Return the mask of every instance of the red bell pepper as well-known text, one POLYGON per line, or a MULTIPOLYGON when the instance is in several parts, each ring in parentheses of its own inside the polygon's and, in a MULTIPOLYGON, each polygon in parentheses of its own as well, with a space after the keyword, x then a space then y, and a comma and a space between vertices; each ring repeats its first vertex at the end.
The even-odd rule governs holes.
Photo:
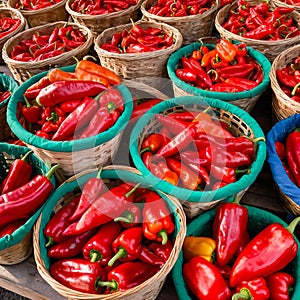
POLYGON ((143 140, 141 147, 141 153, 145 152, 146 151, 150 151, 153 153, 157 152, 164 142, 165 140, 164 136, 160 134, 156 133, 151 133, 147 138, 143 140))
POLYGON ((148 245, 148 249, 154 253, 160 258, 164 261, 164 264, 168 260, 173 249, 173 246, 171 241, 169 240, 166 242, 168 243, 162 244, 158 242, 152 242, 148 245))
POLYGON ((298 245, 293 236, 293 231, 300 220, 300 216, 291 222, 289 226, 285 227, 282 224, 274 223, 268 226, 258 233, 248 244, 237 258, 235 261, 230 278, 230 285, 234 287, 241 283, 243 281, 248 281, 260 277, 264 277, 280 270, 295 258, 298 250, 298 245))
POLYGON ((183 264, 182 272, 184 280, 186 284, 194 295, 199 299, 208 299, 223 300, 230 299, 231 293, 229 289, 218 268, 212 263, 208 261, 204 258, 200 256, 195 256, 189 261, 183 264))
POLYGON ((40 119, 42 114, 43 108, 37 105, 32 105, 24 95, 24 99, 25 103, 26 104, 22 105, 21 111, 24 117, 29 123, 33 124, 37 123, 40 119))

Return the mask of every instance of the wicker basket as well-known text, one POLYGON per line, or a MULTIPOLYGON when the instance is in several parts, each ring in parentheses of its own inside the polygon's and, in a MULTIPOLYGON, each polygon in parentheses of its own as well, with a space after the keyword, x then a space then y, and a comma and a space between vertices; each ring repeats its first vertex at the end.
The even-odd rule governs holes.
POLYGON ((296 114, 291 116, 276 123, 268 133, 267 136, 267 150, 268 156, 267 160, 270 166, 270 168, 275 184, 275 186, 281 200, 283 206, 288 212, 293 214, 296 216, 300 216, 300 188, 295 185, 289 178, 283 166, 281 161, 276 152, 275 143, 277 141, 284 143, 286 138, 289 133, 293 131, 296 127, 300 127, 300 114, 296 114))
MULTIPOLYGON (((123 292, 117 292, 110 294, 91 294, 83 293, 67 288, 52 278, 49 272, 50 263, 45 246, 45 238, 43 233, 43 229, 49 220, 53 209, 58 210, 62 205, 64 198, 74 194, 75 191, 85 183, 87 179, 97 175, 97 171, 93 170, 89 170, 70 178, 62 185, 59 187, 42 212, 35 226, 33 239, 34 251, 34 255, 38 271, 45 281, 60 294, 69 299, 84 299, 88 300, 97 299, 109 300, 113 299, 132 300, 146 300, 155 299, 158 295, 165 281, 168 274, 171 270, 176 261, 182 246, 186 231, 186 222, 184 212, 178 200, 172 196, 166 195, 158 191, 167 202, 170 208, 173 213, 175 225, 175 231, 173 249, 167 261, 158 273, 140 285, 123 292)), ((141 183, 141 186, 148 187, 142 176, 135 169, 122 166, 110 166, 104 168, 101 173, 101 177, 106 181, 106 185, 111 187, 121 182, 119 179, 134 183, 141 183)))
POLYGON ((101 45, 111 40, 113 33, 120 32, 124 29, 131 29, 132 24, 121 25, 104 30, 96 39, 94 48, 99 57, 101 65, 110 69, 120 76, 126 79, 131 79, 141 77, 166 77, 166 65, 169 55, 182 46, 182 36, 177 29, 169 25, 155 22, 142 21, 135 23, 140 25, 142 28, 146 28, 150 26, 155 28, 159 28, 168 34, 173 36, 174 42, 172 46, 165 49, 149 52, 126 54, 118 54, 109 52, 100 48, 101 45))
POLYGON ((270 73, 270 77, 272 92, 272 111, 273 121, 276 122, 297 113, 300 113, 300 103, 293 100, 286 94, 282 90, 279 85, 276 74, 276 69, 281 69, 285 67, 290 63, 297 57, 300 55, 300 45, 297 45, 283 51, 280 55, 278 55, 275 59, 272 65, 270 73))
MULTIPOLYGON (((32 230, 33 226, 39 215, 42 209, 42 206, 38 211, 29 218, 24 225, 23 225, 10 235, 7 235, 1 238, 0 239, 0 264, 5 265, 10 265, 17 264, 23 261, 31 255, 32 251, 32 230)), ((15 159, 19 158, 29 151, 28 147, 23 147, 9 144, 5 143, 0 143, 0 160, 1 164, 0 173, 1 178, 4 178, 6 171, 15 159)), ((49 166, 48 166, 38 158, 35 155, 31 154, 28 160, 33 167, 33 173, 34 175, 47 173, 49 170, 49 166)), ((55 187, 55 180, 53 175, 51 181, 55 187)))
MULTIPOLYGON (((183 56, 187 56, 191 54, 193 50, 200 49, 201 44, 197 42, 181 48, 172 54, 169 59, 167 64, 167 68, 168 74, 173 83, 174 93, 175 97, 181 96, 198 95, 211 98, 219 99, 236 105, 248 112, 251 112, 262 93, 268 88, 270 82, 269 75, 271 65, 268 59, 262 54, 258 51, 247 46, 247 53, 259 63, 262 67, 264 75, 263 80, 258 86, 251 90, 241 92, 233 93, 227 93, 208 91, 194 87, 178 78, 175 72, 183 56)), ((215 45, 211 44, 206 44, 210 49, 214 49, 215 45)))
POLYGON ((284 1, 278 0, 272 0, 272 3, 277 7, 284 7, 295 8, 293 9, 297 11, 300 12, 300 5, 292 5, 288 4, 284 1))
MULTIPOLYGON (((47 71, 36 75, 19 87, 12 97, 8 105, 7 111, 8 123, 13 133, 35 152, 35 154, 43 159, 43 160, 52 164, 58 163, 62 171, 65 176, 71 176, 77 173, 90 168, 95 168, 109 164, 116 155, 123 131, 130 119, 133 107, 131 94, 124 84, 119 85, 116 87, 122 94, 124 101, 124 111, 113 126, 108 130, 95 136, 83 139, 68 141, 53 141, 41 138, 24 129, 19 122, 16 116, 18 101, 24 103, 23 94, 26 89, 41 78, 46 75, 47 71)), ((61 68, 66 71, 74 71, 74 66, 61 68)))
MULTIPOLYGON (((247 206, 249 216, 247 229, 251 238, 254 237, 261 231, 268 226, 274 223, 278 223, 287 226, 285 222, 274 214, 258 208, 247 206)), ((205 236, 212 237, 213 223, 216 211, 216 209, 213 209, 196 218, 193 222, 188 225, 187 230, 187 236, 205 236)), ((172 271, 172 275, 177 294, 180 300, 190 300, 195 299, 185 283, 182 274, 182 269, 184 261, 183 255, 183 251, 181 251, 177 261, 172 271)), ((295 288, 292 295, 289 299, 294 300, 300 299, 300 255, 298 251, 296 258, 289 264, 285 270, 295 278, 295 288)), ((296 239, 298 246, 300 246, 300 242, 296 239)))
MULTIPOLYGON (((11 131, 6 118, 7 107, 10 97, 8 97, 8 98, 0 103, 0 124, 2 128, 0 132, 0 142, 6 141, 11 135, 11 131)), ((3 73, 1 74, 0 75, 0 91, 10 91, 13 93, 18 87, 18 85, 16 81, 15 81, 9 76, 3 73)))
POLYGON ((18 34, 10 39, 5 43, 3 48, 2 55, 4 61, 9 68, 13 75, 16 80, 20 83, 24 82, 34 75, 50 69, 52 67, 59 67, 71 65, 75 63, 74 57, 76 57, 80 60, 87 54, 93 42, 93 36, 90 30, 84 26, 73 23, 60 22, 56 22, 50 24, 38 26, 24 31, 18 34), (50 34, 57 27, 61 27, 66 26, 66 24, 73 26, 73 28, 79 29, 84 35, 86 38, 86 42, 77 48, 70 51, 64 53, 55 57, 50 58, 37 62, 23 62, 11 59, 10 54, 14 46, 18 44, 23 40, 31 38, 34 33, 39 32, 42 34, 50 34))
MULTIPOLYGON (((223 24, 227 18, 231 10, 237 9, 237 4, 236 0, 233 4, 227 5, 221 8, 218 12, 215 19, 215 26, 221 37, 222 37, 236 41, 245 43, 249 46, 259 51, 265 55, 271 62, 283 51, 293 46, 298 44, 300 41, 300 35, 292 38, 288 38, 284 40, 273 41, 259 40, 244 38, 240 36, 229 31, 222 27, 222 23, 223 24)), ((300 18, 300 14, 295 11, 290 14, 299 26, 300 18)), ((258 5, 261 2, 254 0, 248 2, 250 6, 258 5)), ((272 3, 268 6, 272 7, 272 3)))
POLYGON ((155 15, 148 12, 150 7, 157 4, 157 0, 147 0, 142 3, 141 10, 143 14, 143 18, 150 21, 158 22, 162 22, 174 27, 178 29, 181 33, 183 37, 183 44, 189 44, 198 40, 202 37, 209 36, 212 34, 213 29, 214 25, 214 21, 217 11, 219 4, 219 0, 208 10, 202 14, 197 15, 193 15, 181 17, 164 17, 155 15))
POLYGON ((151 186, 155 186, 162 191, 178 198, 182 203, 184 209, 188 217, 192 218, 215 206, 219 202, 232 195, 239 193, 239 198, 241 198, 248 188, 255 180, 262 168, 266 157, 266 143, 262 141, 257 144, 257 149, 256 158, 250 168, 250 172, 242 176, 240 179, 217 190, 192 191, 188 189, 175 186, 153 175, 144 164, 140 155, 140 148, 144 138, 150 134, 158 131, 161 127, 160 123, 156 120, 155 115, 160 113, 167 114, 174 112, 179 112, 185 110, 199 112, 209 107, 213 117, 225 121, 232 129, 232 133, 237 136, 244 135, 253 138, 264 137, 262 130, 253 118, 246 112, 234 105, 219 100, 206 98, 199 96, 187 96, 170 99, 159 104, 154 107, 145 115, 140 118, 132 131, 130 138, 130 152, 133 162, 138 170, 139 169, 151 186))
MULTIPOLYGON (((62 21, 68 21, 69 16, 65 8, 65 5, 67 0, 61 0, 61 1, 55 4, 48 7, 37 10, 20 10, 20 11, 26 20, 29 27, 34 27, 44 25, 46 25, 53 22, 62 21)), ((10 7, 15 8, 17 3, 20 1, 18 0, 8 0, 7 5, 10 7)))
POLYGON ((140 11, 139 9, 141 5, 142 0, 137 1, 137 4, 126 9, 121 11, 108 14, 96 15, 92 15, 84 14, 73 11, 70 7, 74 0, 68 0, 66 3, 66 9, 67 11, 74 21, 76 23, 83 25, 87 27, 92 31, 95 36, 100 33, 105 29, 123 24, 126 24, 130 22, 130 20, 137 21, 139 18, 140 11))
MULTIPOLYGON (((0 53, 2 52, 3 44, 4 46, 5 42, 13 36, 22 31, 25 27, 26 23, 25 19, 19 10, 13 8, 5 7, 0 7, 0 16, 3 17, 9 17, 15 19, 20 19, 21 21, 21 23, 19 27, 13 32, 12 32, 1 38, 0 39, 0 53)), ((3 61, 2 56, 0 56, 0 63, 4 62, 3 61)))

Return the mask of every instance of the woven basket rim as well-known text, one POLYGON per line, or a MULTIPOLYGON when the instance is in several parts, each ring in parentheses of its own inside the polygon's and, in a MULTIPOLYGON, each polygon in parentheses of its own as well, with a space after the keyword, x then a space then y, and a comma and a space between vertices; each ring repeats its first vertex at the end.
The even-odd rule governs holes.
MULTIPOLYGON (((186 218, 182 207, 179 201, 173 197, 154 189, 156 192, 160 193, 169 200, 171 204, 176 210, 177 214, 173 214, 179 223, 180 227, 178 230, 172 252, 168 260, 160 270, 152 277, 143 283, 135 287, 122 292, 117 292, 108 295, 102 294, 91 294, 79 292, 68 288, 64 286, 52 278, 42 257, 41 248, 41 238, 43 234, 41 227, 43 217, 46 222, 49 218, 49 214, 46 216, 41 213, 34 227, 33 239, 34 257, 38 267, 38 271, 43 278, 49 283, 49 279, 51 279, 51 286, 65 296, 66 293, 74 299, 119 299, 119 297, 129 296, 133 293, 141 293, 143 288, 151 283, 161 279, 169 273, 175 263, 183 242, 186 232, 186 218)), ((99 170, 94 169, 90 169, 82 172, 71 177, 56 190, 57 196, 54 194, 43 210, 49 213, 60 200, 59 195, 61 190, 67 192, 71 192, 77 187, 81 185, 78 181, 85 182, 85 179, 97 174, 99 170)), ((119 179, 128 181, 135 180, 135 182, 140 182, 140 179, 147 187, 147 184, 135 168, 118 165, 104 167, 101 173, 103 178, 115 179, 119 179), (122 178, 118 177, 118 172, 122 172, 122 178)))
MULTIPOLYGON (((12 94, 18 87, 18 83, 10 76, 4 73, 0 74, 0 81, 2 84, 3 80, 8 81, 13 89, 11 90, 12 94)), ((9 97, 0 103, 0 109, 7 105, 11 96, 9 97)))
POLYGON ((193 203, 198 203, 207 202, 207 198, 213 201, 226 198, 231 195, 235 194, 248 187, 252 184, 261 170, 266 157, 266 144, 262 141, 258 143, 256 158, 251 165, 250 173, 243 176, 235 182, 227 185, 217 190, 201 191, 194 191, 175 186, 154 176, 147 168, 144 164, 140 156, 138 146, 138 138, 140 134, 140 129, 145 127, 152 119, 154 115, 173 107, 192 104, 208 106, 226 111, 231 113, 232 112, 249 126, 253 131, 255 138, 261 137, 264 138, 264 134, 262 130, 255 120, 250 115, 250 114, 235 105, 216 99, 199 96, 181 96, 183 97, 172 98, 156 105, 138 120, 131 133, 129 145, 130 147, 130 152, 133 162, 136 167, 147 179, 150 182, 159 189, 186 201, 193 203))

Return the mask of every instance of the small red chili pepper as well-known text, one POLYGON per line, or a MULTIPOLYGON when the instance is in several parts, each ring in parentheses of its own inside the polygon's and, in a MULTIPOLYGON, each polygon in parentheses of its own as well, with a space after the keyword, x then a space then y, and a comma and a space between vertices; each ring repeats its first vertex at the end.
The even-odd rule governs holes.
POLYGON ((190 69, 176 69, 176 71, 175 72, 177 77, 183 81, 188 82, 196 82, 197 78, 197 74, 196 70, 190 69))
POLYGON ((12 92, 8 90, 9 91, 1 92, 0 93, 0 103, 4 101, 10 97, 12 93, 12 92))
POLYGON ((66 113, 70 113, 76 109, 78 105, 79 107, 80 103, 81 105, 82 99, 76 99, 72 100, 67 100, 63 102, 62 101, 59 105, 60 109, 66 113))
POLYGON ((217 83, 213 85, 210 89, 210 91, 220 92, 229 93, 235 93, 244 91, 244 89, 243 88, 232 85, 227 84, 229 83, 222 82, 221 83, 217 83))
POLYGON ((219 69, 218 72, 219 76, 224 78, 235 77, 240 77, 244 78, 249 76, 249 74, 253 71, 254 67, 252 64, 246 64, 242 65, 234 65, 219 69))
POLYGON ((262 40, 266 38, 271 35, 274 31, 274 28, 272 24, 266 23, 264 24, 263 24, 250 31, 246 32, 243 36, 245 38, 260 40, 262 40))
POLYGON ((160 147, 161 147, 165 140, 165 139, 162 135, 157 133, 152 133, 154 134, 150 134, 143 142, 141 148, 141 153, 145 152, 146 151, 150 151, 153 153, 157 152, 160 147))
POLYGON ((9 223, 0 229, 0 239, 6 235, 10 235, 12 234, 18 229, 25 224, 27 220, 26 218, 21 218, 23 219, 19 219, 10 223, 9 223))

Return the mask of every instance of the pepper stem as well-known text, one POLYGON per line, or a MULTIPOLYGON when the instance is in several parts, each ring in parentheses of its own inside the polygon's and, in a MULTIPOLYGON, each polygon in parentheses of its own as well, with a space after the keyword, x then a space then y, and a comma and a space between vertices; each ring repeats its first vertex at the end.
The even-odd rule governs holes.
POLYGON ((113 220, 116 222, 124 222, 128 224, 131 224, 133 221, 133 214, 130 212, 126 212, 121 216, 117 217, 113 220))
POLYGON ((28 100, 27 97, 24 96, 24 100, 26 105, 26 108, 30 108, 32 106, 28 100))
POLYGON ((231 299, 233 300, 244 299, 251 300, 252 298, 252 296, 250 292, 247 288, 241 288, 240 292, 239 293, 235 293, 232 297, 231 299))
POLYGON ((23 161, 26 161, 28 157, 33 151, 34 150, 31 150, 27 152, 26 153, 22 158, 23 161))
POLYGON ((293 89, 291 93, 292 97, 293 96, 297 93, 296 92, 300 85, 300 83, 297 83, 293 89))
POLYGON ((294 219, 286 228, 291 234, 293 234, 296 227, 300 221, 300 217, 298 217, 294 219))
POLYGON ((96 286, 99 287, 108 287, 112 289, 113 290, 117 291, 118 289, 118 285, 117 281, 113 280, 111 281, 97 281, 96 286))
POLYGON ((265 142, 267 140, 263 137, 257 137, 259 138, 252 139, 253 144, 254 143, 259 143, 257 142, 261 141, 265 142))
POLYGON ((45 243, 45 247, 49 247, 50 246, 54 243, 53 238, 52 238, 48 236, 47 238, 48 240, 46 244, 45 243))
POLYGON ((118 253, 117 251, 116 254, 109 260, 108 265, 108 266, 112 266, 118 259, 126 256, 127 255, 127 251, 122 247, 119 247, 118 253))
POLYGON ((239 204, 239 201, 238 194, 235 194, 232 204, 233 203, 239 204))
POLYGON ((143 149, 140 151, 140 154, 143 154, 144 152, 151 151, 150 147, 147 147, 143 149))
POLYGON ((100 260, 101 260, 102 256, 99 251, 95 250, 91 250, 90 253, 90 261, 92 262, 96 262, 100 260))
POLYGON ((100 167, 100 168, 97 174, 96 178, 99 179, 100 179, 100 176, 103 169, 103 167, 100 167))
POLYGON ((97 60, 94 56, 90 55, 85 55, 87 56, 84 56, 82 60, 88 60, 90 58, 94 60, 94 61, 98 61, 97 60))
POLYGON ((161 230, 158 234, 162 239, 162 245, 165 245, 166 244, 168 240, 168 236, 166 230, 161 230))
POLYGON ((46 174, 45 176, 49 179, 50 179, 50 178, 58 168, 59 168, 61 167, 57 164, 52 167, 51 168, 46 174))
POLYGON ((125 194, 125 197, 128 198, 131 194, 135 192, 140 185, 140 183, 139 183, 135 185, 130 191, 125 194))

